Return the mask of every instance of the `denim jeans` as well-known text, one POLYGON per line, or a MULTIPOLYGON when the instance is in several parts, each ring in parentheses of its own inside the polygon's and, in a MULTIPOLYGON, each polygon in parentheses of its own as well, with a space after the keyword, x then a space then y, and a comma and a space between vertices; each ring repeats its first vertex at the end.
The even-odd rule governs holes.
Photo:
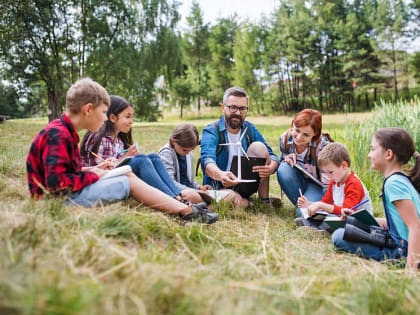
POLYGON ((365 257, 366 258, 371 258, 375 260, 380 261, 387 259, 399 259, 407 256, 408 243, 403 240, 393 237, 397 245, 395 249, 384 248, 380 248, 376 246, 366 243, 362 243, 346 241, 343 239, 345 228, 340 228, 333 232, 332 239, 333 243, 338 249, 365 257))
MULTIPOLYGON (((290 201, 295 205, 297 205, 297 200, 300 196, 299 188, 301 190, 303 195, 310 201, 319 201, 323 196, 325 192, 323 188, 316 184, 312 182, 312 180, 305 178, 303 174, 295 168, 291 167, 289 164, 284 161, 282 161, 279 166, 277 173, 277 178, 280 186, 290 201)), ((299 207, 297 209, 297 216, 301 215, 299 207)))
POLYGON ((141 179, 148 184, 158 189, 168 195, 174 197, 180 194, 181 192, 175 185, 173 180, 168 173, 163 163, 158 154, 138 154, 127 164, 131 166, 134 173, 141 179))
POLYGON ((102 204, 106 204, 117 201, 124 200, 129 197, 130 191, 130 185, 128 177, 124 175, 118 176, 99 180, 92 184, 85 187, 79 191, 74 192, 70 194, 66 201, 66 206, 74 205, 88 207, 98 206, 102 204))

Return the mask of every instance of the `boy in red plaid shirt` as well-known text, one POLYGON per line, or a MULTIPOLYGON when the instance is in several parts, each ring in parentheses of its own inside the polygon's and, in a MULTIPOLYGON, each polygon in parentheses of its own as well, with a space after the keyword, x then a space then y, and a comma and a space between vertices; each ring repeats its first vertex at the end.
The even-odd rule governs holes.
POLYGON ((186 205, 172 198, 142 181, 131 172, 124 175, 109 178, 98 181, 104 175, 114 166, 110 160, 94 167, 82 167, 80 153, 78 145, 79 139, 78 132, 84 129, 95 132, 100 128, 107 119, 106 113, 110 102, 109 95, 103 87, 90 79, 86 78, 75 82, 68 91, 66 97, 66 111, 61 117, 48 124, 34 139, 27 157, 27 178, 31 195, 37 199, 45 193, 56 195, 64 194, 68 196, 66 203, 88 207, 103 203, 126 199, 130 195, 143 204, 162 211, 173 214, 179 214, 183 220, 193 220, 209 224, 217 221, 218 215, 209 211, 204 204, 186 205))

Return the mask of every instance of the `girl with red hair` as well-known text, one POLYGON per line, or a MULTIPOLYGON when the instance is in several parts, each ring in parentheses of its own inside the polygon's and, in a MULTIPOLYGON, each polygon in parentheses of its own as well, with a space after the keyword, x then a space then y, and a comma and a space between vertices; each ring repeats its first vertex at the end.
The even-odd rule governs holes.
MULTIPOLYGON (((304 109, 295 116, 291 124, 291 128, 280 136, 280 142, 281 162, 277 172, 277 177, 281 188, 292 203, 296 205, 301 192, 308 200, 315 201, 321 200, 324 191, 328 186, 329 180, 318 167, 317 162, 317 157, 319 153, 328 143, 332 141, 328 134, 322 134, 322 116, 320 112, 312 109, 304 109), (323 188, 310 179, 297 169, 293 167, 296 163, 299 165, 323 183, 323 188)), ((300 211, 298 207, 297 212, 297 217, 300 217, 300 211)))

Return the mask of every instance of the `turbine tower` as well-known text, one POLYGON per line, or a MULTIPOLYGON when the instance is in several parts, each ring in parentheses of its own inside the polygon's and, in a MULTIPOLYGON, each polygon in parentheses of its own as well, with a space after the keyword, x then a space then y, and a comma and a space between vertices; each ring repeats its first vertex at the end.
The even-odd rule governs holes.
POLYGON ((241 174, 241 150, 244 154, 245 156, 249 161, 249 158, 247 154, 243 148, 241 142, 242 139, 245 135, 248 127, 246 127, 244 131, 239 140, 235 143, 231 143, 219 144, 221 146, 232 146, 237 148, 237 169, 238 171, 237 182, 243 183, 252 182, 256 182, 256 180, 254 179, 242 179, 241 174))

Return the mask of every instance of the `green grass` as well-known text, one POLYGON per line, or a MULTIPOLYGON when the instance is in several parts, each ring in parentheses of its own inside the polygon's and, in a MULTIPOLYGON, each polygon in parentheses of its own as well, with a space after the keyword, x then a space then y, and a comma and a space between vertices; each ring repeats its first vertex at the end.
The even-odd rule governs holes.
MULTIPOLYGON (((254 210, 230 209, 228 204, 217 205, 221 220, 209 227, 194 223, 186 224, 172 217, 148 209, 131 200, 93 209, 70 209, 65 207, 63 198, 32 201, 27 194, 25 160, 31 140, 47 121, 43 119, 6 121, 0 129, 0 314, 270 314, 279 313, 296 314, 313 313, 317 314, 418 313, 419 278, 405 276, 402 269, 335 251, 328 236, 308 234, 295 227, 293 222, 295 211, 284 196, 282 208, 270 210, 258 203, 254 210)), ((418 113, 420 104, 417 100, 413 105, 399 104, 397 110, 386 104, 375 113, 324 116, 324 129, 338 141, 346 143, 351 151, 355 169, 374 197, 381 185, 381 177, 370 171, 366 158, 371 134, 376 127, 396 121, 395 117, 409 106, 418 113)), ((135 123, 134 138, 139 142, 142 152, 156 152, 166 141, 172 129, 179 120, 154 123, 135 123)), ((278 153, 278 136, 289 127, 291 117, 251 117, 263 133, 271 146, 278 153)), ((403 122, 412 132, 418 130, 417 117, 403 122)), ((280 189, 273 175, 271 182, 271 193, 280 197, 280 189)), ((192 120, 201 130, 211 119, 192 120)), ((375 214, 383 214, 379 200, 374 198, 375 214)), ((198 148, 193 154, 198 158, 198 148)))

